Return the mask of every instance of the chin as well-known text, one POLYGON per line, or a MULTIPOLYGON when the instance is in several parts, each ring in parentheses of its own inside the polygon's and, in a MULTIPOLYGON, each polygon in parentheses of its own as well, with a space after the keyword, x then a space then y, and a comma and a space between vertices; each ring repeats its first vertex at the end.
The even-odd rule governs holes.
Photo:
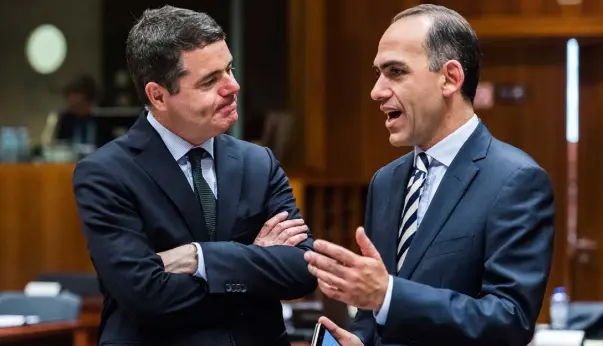
POLYGON ((391 133, 389 137, 389 141, 391 145, 395 147, 399 147, 410 146, 409 141, 407 137, 399 133, 391 133))
POLYGON ((229 114, 228 116, 224 116, 220 118, 214 118, 212 122, 213 123, 213 127, 217 128, 222 133, 224 133, 228 131, 231 127, 235 125, 238 119, 238 115, 235 111, 234 114, 229 114))
POLYGON ((235 125, 238 119, 238 114, 237 116, 236 112, 234 116, 231 116, 225 119, 224 123, 225 131, 229 130, 231 127, 235 125))

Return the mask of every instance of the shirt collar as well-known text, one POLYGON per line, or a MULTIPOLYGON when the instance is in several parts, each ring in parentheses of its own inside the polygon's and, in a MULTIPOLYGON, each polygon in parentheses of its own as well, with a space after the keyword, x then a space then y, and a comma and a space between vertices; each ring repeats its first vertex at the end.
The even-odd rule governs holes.
MULTIPOLYGON (((426 151, 426 154, 434 160, 447 167, 449 167, 455 157, 479 124, 479 118, 474 114, 468 121, 452 133, 426 151)), ((415 155, 414 159, 416 164, 417 155, 423 151, 416 145, 414 149, 415 155)))
POLYGON ((214 157, 214 138, 211 138, 200 145, 194 146, 187 141, 173 133, 158 122, 150 111, 147 113, 147 119, 151 125, 158 133, 169 151, 175 160, 178 161, 187 154, 192 148, 200 147, 206 150, 213 159, 214 157))

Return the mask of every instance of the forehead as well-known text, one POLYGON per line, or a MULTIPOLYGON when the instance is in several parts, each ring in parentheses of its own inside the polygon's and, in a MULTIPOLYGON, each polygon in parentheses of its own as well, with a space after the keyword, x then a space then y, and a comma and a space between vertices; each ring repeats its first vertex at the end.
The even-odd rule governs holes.
POLYGON ((400 19, 390 25, 383 35, 379 43, 376 57, 374 62, 376 66, 391 60, 401 60, 405 61, 422 56, 427 56, 423 45, 425 41, 428 30, 431 24, 430 19, 424 16, 417 15, 400 19))
POLYGON ((224 39, 216 42, 206 45, 201 48, 195 49, 191 51, 184 51, 181 56, 182 65, 186 71, 193 74, 210 72, 219 69, 224 69, 228 63, 232 60, 232 56, 224 39))

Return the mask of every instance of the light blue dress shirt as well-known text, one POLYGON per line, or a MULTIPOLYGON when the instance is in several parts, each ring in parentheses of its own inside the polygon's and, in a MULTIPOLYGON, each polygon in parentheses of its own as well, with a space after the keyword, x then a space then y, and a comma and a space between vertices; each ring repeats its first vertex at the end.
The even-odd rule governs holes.
MULTIPOLYGON (((200 145, 194 146, 185 140, 173 133, 158 122, 154 117, 151 112, 148 112, 147 119, 151 125, 158 133, 162 139, 168 150, 178 164, 193 191, 194 191, 193 177, 192 172, 192 167, 187 155, 192 148, 200 147, 204 149, 208 152, 210 157, 204 157, 201 162, 202 175, 207 182, 213 193, 216 198, 218 197, 217 182, 214 164, 214 137, 200 145)), ((198 268, 195 276, 200 277, 207 280, 206 272, 204 263, 204 259, 201 246, 196 242, 192 244, 197 248, 198 256, 198 268)))
MULTIPOLYGON (((479 123, 478 117, 474 114, 472 118, 455 131, 426 151, 426 154, 432 158, 426 179, 423 193, 420 197, 417 213, 417 227, 419 226, 436 192, 441 181, 450 165, 461 148, 477 127, 479 123)), ((393 286, 393 275, 389 276, 387 291, 381 308, 378 312, 374 312, 376 322, 381 325, 385 325, 390 305, 393 286)), ((415 154, 414 159, 416 164, 417 155, 423 151, 416 146, 414 150, 415 154)), ((404 185, 407 182, 399 182, 404 185)))

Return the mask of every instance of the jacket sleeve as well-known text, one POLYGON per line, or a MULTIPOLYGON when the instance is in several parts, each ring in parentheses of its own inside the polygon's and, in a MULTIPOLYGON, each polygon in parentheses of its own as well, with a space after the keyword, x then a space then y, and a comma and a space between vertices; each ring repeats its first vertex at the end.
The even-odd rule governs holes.
MULTIPOLYGON (((261 298, 287 300, 301 298, 313 292, 317 286, 317 279, 310 274, 303 256, 306 251, 313 250, 313 239, 311 234, 308 230, 308 238, 296 246, 278 246, 262 247, 254 245, 246 245, 234 242, 206 242, 201 244, 204 256, 209 293, 234 293, 251 295, 261 298), (222 260, 229 257, 228 261, 222 260), (238 288, 233 291, 233 287, 238 288)), ((270 150, 266 148, 270 161, 270 180, 267 201, 268 215, 271 217, 283 211, 288 211, 290 219, 301 218, 291 186, 287 177, 270 150)))
POLYGON ((162 317, 167 317, 192 308, 203 308, 203 303, 209 303, 206 282, 191 275, 167 273, 164 269, 162 260, 155 252, 143 230, 143 226, 135 201, 121 182, 112 175, 111 171, 100 162, 91 160, 82 160, 75 168, 73 181, 76 200, 91 259, 103 285, 120 306, 137 318, 148 320, 157 320, 162 317))
MULTIPOLYGON (((352 324, 351 331, 353 333, 360 338, 365 346, 374 346, 376 322, 373 310, 366 310, 358 309, 358 310, 352 324)), ((371 239, 372 231, 370 225, 372 225, 372 206, 373 190, 376 178, 381 170, 381 169, 374 174, 369 186, 367 194, 367 203, 365 211, 365 220, 364 225, 367 236, 371 239)))
POLYGON ((485 260, 481 294, 476 298, 446 289, 440 289, 399 278, 394 278, 392 298, 386 324, 378 329, 382 339, 392 339, 429 344, 436 340, 452 340, 461 345, 528 345, 533 335, 533 329, 541 307, 552 260, 554 211, 552 187, 545 171, 538 166, 528 166, 517 170, 502 187, 489 214, 486 226, 485 260))

